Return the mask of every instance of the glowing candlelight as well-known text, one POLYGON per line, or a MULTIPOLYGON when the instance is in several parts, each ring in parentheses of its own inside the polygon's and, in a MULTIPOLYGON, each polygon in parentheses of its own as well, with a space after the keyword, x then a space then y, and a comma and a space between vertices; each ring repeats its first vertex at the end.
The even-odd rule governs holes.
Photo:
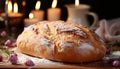
POLYGON ((39 10, 41 5, 41 2, 39 1, 37 1, 35 8, 35 10, 39 10))
MULTIPOLYGON (((18 6, 17 2, 13 2, 15 3, 13 5, 11 0, 8 2, 8 17, 9 21, 8 19, 9 25, 14 26, 21 24, 23 14, 18 12, 18 6)), ((0 14, 0 16, 5 17, 5 13, 1 13, 3 14, 0 14)))
POLYGON ((79 0, 75 0, 75 6, 79 6, 80 5, 79 0))
POLYGON ((53 0, 52 4, 52 8, 50 8, 47 10, 48 14, 48 18, 47 16, 48 20, 53 21, 60 20, 61 13, 61 9, 60 8, 56 8, 57 4, 57 0, 53 0))
POLYGON ((16 13, 18 13, 18 5, 15 1, 14 6, 14 8, 13 12, 16 13))
MULTIPOLYGON (((8 4, 8 17, 20 17, 21 19, 22 15, 22 14, 18 12, 18 5, 16 1, 14 4, 14 6, 11 1, 9 1, 8 4), (13 5, 13 7, 11 6, 13 5)), ((0 15, 4 17, 5 15, 5 13, 3 13, 0 15)))
POLYGON ((30 19, 34 18, 34 14, 32 13, 30 13, 29 16, 30 19))
POLYGON ((42 10, 40 10, 41 5, 41 1, 37 1, 35 6, 35 10, 32 11, 33 15, 34 13, 34 18, 39 19, 37 20, 42 21, 44 18, 44 11, 42 10))
POLYGON ((57 5, 57 0, 53 0, 52 7, 53 8, 55 8, 57 5))
POLYGON ((24 19, 24 21, 25 27, 36 23, 38 22, 38 19, 34 18, 34 14, 33 13, 29 13, 29 18, 24 19))
POLYGON ((8 3, 8 13, 12 12, 12 2, 10 0, 8 3))
POLYGON ((91 26, 94 26, 93 28, 95 28, 95 25, 96 25, 98 21, 98 17, 96 13, 92 12, 89 11, 90 7, 89 5, 85 4, 80 4, 80 0, 75 0, 75 4, 70 4, 66 5, 67 11, 68 11, 68 15, 67 22, 70 22, 77 23, 84 26, 89 27, 90 27, 88 19, 87 15, 88 17, 88 15, 93 17, 93 22, 91 26))

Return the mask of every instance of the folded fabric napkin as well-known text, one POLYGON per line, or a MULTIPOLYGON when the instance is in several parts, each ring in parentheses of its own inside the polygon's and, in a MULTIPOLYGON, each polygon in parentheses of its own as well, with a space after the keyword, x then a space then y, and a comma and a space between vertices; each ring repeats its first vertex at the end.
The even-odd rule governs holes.
POLYGON ((105 42, 109 41, 113 41, 118 42, 120 43, 120 18, 118 18, 116 19, 108 20, 104 19, 100 20, 99 25, 99 27, 95 30, 95 34, 96 32, 105 42))

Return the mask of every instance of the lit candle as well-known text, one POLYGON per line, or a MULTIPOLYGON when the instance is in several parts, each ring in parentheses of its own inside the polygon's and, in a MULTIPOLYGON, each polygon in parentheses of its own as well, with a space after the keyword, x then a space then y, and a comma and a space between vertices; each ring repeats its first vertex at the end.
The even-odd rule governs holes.
MULTIPOLYGON (((10 0, 8 3, 8 17, 9 21, 8 21, 10 25, 15 25, 21 22, 22 20, 22 15, 23 17, 22 13, 19 13, 18 10, 18 5, 16 1, 13 6, 12 8, 12 2, 10 0), (12 10, 13 10, 13 11, 12 12, 12 10)), ((1 13, 1 16, 4 17, 5 17, 5 13, 1 13)))
POLYGON ((17 13, 18 13, 18 6, 16 2, 14 4, 14 11, 12 12, 17 13))
MULTIPOLYGON (((22 14, 18 12, 18 5, 15 1, 14 6, 12 9, 12 2, 10 0, 8 3, 8 17, 22 17, 22 14), (13 10, 13 11, 12 12, 12 10, 13 10)), ((1 16, 5 16, 5 13, 2 13, 1 16)))
POLYGON ((34 24, 38 22, 38 19, 34 18, 34 14, 32 13, 30 13, 29 16, 29 18, 24 19, 24 24, 26 28, 28 26, 34 24))
POLYGON ((79 6, 80 4, 79 0, 75 0, 75 6, 79 6))
POLYGON ((39 10, 41 5, 41 2, 39 1, 37 1, 35 8, 36 9, 31 12, 34 14, 34 18, 38 19, 40 21, 44 20, 44 11, 43 10, 39 10))
POLYGON ((60 20, 61 14, 61 9, 60 8, 56 8, 57 4, 57 0, 53 0, 52 7, 53 8, 49 8, 47 11, 48 13, 47 17, 49 21, 53 21, 60 20))
POLYGON ((12 11, 12 2, 10 0, 8 3, 8 13, 11 13, 12 11))

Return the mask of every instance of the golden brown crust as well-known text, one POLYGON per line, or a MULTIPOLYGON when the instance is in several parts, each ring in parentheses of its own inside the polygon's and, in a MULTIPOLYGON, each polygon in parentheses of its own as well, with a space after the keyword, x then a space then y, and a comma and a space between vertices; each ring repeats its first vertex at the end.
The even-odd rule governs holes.
POLYGON ((105 54, 105 50, 104 45, 100 38, 92 31, 87 28, 77 24, 73 23, 67 23, 63 21, 55 21, 51 22, 47 21, 44 21, 30 26, 24 29, 25 30, 21 33, 17 39, 17 46, 19 50, 23 53, 28 54, 33 56, 45 58, 58 61, 71 62, 88 62, 98 60, 102 58, 105 54))

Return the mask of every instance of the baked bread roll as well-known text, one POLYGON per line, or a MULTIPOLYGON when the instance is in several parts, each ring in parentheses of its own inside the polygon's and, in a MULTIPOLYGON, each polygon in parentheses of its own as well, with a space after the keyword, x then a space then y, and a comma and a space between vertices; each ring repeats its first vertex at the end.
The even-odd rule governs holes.
POLYGON ((105 53, 105 49, 104 45, 102 41, 94 32, 83 26, 73 23, 69 23, 62 21, 52 21, 54 22, 46 21, 42 21, 44 22, 40 22, 33 25, 31 25, 25 28, 23 32, 18 36, 17 41, 16 40, 18 50, 20 50, 20 52, 30 55, 38 57, 45 58, 57 61, 70 62, 76 63, 77 62, 88 62, 102 59, 104 57, 105 53))

